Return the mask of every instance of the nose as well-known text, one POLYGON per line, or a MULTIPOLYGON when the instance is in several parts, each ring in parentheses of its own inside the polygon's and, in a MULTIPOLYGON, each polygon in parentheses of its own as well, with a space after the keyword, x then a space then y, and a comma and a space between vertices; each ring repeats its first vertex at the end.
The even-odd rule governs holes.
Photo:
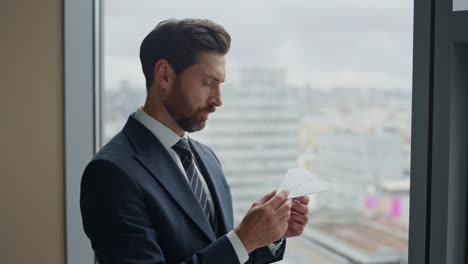
POLYGON ((209 102, 209 104, 211 104, 217 107, 221 106, 223 102, 222 103, 221 95, 221 91, 219 83, 218 85, 217 85, 213 87, 209 102))

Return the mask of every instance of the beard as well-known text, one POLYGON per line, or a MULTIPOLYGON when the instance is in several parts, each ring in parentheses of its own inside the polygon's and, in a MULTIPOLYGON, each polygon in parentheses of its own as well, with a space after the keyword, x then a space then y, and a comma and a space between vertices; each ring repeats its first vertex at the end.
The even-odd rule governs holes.
POLYGON ((188 101, 187 96, 183 94, 179 86, 177 80, 173 91, 163 102, 163 104, 169 114, 174 120, 180 128, 187 132, 193 132, 201 130, 205 127, 206 122, 206 118, 200 115, 203 112, 215 112, 215 105, 210 105, 196 109, 194 109, 188 101))

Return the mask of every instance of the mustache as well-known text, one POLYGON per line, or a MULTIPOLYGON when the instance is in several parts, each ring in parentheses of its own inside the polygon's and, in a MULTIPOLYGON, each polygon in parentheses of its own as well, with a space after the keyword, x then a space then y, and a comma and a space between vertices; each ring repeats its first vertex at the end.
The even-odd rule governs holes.
POLYGON ((213 105, 208 105, 208 106, 200 110, 200 112, 204 112, 205 111, 211 113, 215 112, 216 111, 216 107, 213 105))

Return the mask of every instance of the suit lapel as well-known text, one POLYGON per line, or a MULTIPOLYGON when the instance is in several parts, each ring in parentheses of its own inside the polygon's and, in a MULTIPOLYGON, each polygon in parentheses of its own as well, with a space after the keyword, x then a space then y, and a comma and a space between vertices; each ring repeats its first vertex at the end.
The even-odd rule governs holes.
POLYGON ((216 206, 217 210, 216 214, 221 216, 221 226, 223 230, 223 234, 228 232, 231 227, 232 227, 231 218, 228 213, 229 212, 227 206, 229 201, 225 193, 226 191, 224 185, 221 180, 221 177, 224 177, 222 172, 218 166, 216 166, 217 162, 213 157, 208 155, 200 146, 197 142, 190 140, 190 145, 195 156, 203 172, 203 175, 206 181, 210 188, 211 195, 216 206))
POLYGON ((163 146, 152 133, 131 115, 124 128, 124 132, 130 139, 137 153, 135 157, 146 170, 154 177, 156 181, 162 185, 173 199, 176 204, 184 211, 211 241, 215 241, 215 236, 211 227, 199 203, 186 179, 173 159, 163 146))

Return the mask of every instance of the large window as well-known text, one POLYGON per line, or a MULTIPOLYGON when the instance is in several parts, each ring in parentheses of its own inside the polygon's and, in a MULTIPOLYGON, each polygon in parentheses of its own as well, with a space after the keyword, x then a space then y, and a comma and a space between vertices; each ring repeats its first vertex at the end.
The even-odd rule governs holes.
POLYGON ((303 236, 289 240, 284 263, 403 263, 407 262, 410 182, 412 24, 412 1, 360 1, 340 0, 318 1, 299 0, 291 1, 172 1, 103 1, 103 145, 120 130, 130 114, 143 104, 146 93, 144 79, 138 57, 139 46, 144 36, 162 20, 172 17, 178 18, 193 17, 210 19, 223 25, 232 36, 232 48, 227 57, 227 77, 222 89, 224 104, 210 119, 205 130, 190 135, 211 147, 220 159, 233 194, 235 224, 239 222, 253 202, 277 187, 288 168, 303 167, 332 182, 332 191, 311 196, 311 221, 303 236))

